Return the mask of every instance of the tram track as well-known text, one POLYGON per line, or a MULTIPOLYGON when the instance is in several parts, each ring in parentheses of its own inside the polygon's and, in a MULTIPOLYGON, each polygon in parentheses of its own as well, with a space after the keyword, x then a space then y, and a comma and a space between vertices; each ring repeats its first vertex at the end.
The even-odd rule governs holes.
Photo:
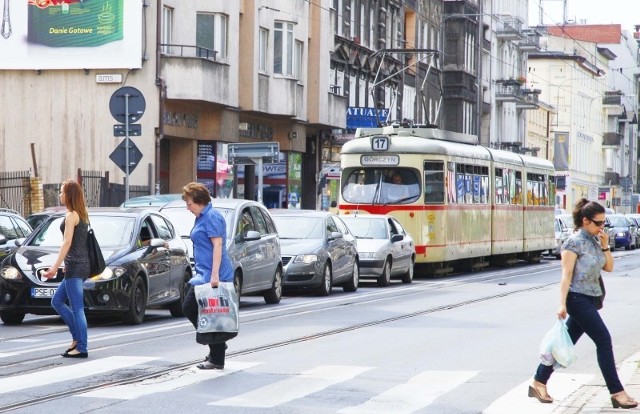
MULTIPOLYGON (((426 307, 412 312, 408 312, 384 318, 379 318, 332 329, 323 330, 279 341, 272 342, 228 353, 227 358, 233 358, 262 352, 337 335, 404 320, 485 302, 519 294, 543 289, 559 283, 555 281, 551 283, 543 283, 502 292, 478 297, 447 304, 426 307)), ((81 394, 100 389, 137 383, 146 380, 156 378, 189 368, 200 361, 196 360, 171 365, 140 374, 135 374, 126 378, 111 380, 97 384, 85 385, 30 398, 0 406, 0 413, 36 406, 40 404, 81 394)), ((516 276, 507 273, 502 275, 495 274, 483 281, 495 280, 516 276)), ((138 340, 136 344, 156 340, 160 337, 165 338, 169 337, 165 334, 138 340)), ((50 355, 42 358, 30 359, 29 364, 45 360, 50 360, 50 355)), ((332 307, 357 305, 361 302, 353 302, 336 304, 332 307)), ((479 281, 477 278, 454 284, 456 285, 465 284, 479 281)), ((188 332, 177 333, 170 336, 193 334, 192 329, 188 332)), ((263 318, 248 322, 250 323, 272 317, 267 314, 263 318)), ((440 285, 451 287, 452 283, 440 285)), ((102 348, 114 347, 118 345, 110 345, 102 348)), ((400 293, 408 293, 396 289, 400 293)), ((416 294, 422 292, 414 290, 416 294)), ((129 341, 128 346, 133 345, 129 341)))

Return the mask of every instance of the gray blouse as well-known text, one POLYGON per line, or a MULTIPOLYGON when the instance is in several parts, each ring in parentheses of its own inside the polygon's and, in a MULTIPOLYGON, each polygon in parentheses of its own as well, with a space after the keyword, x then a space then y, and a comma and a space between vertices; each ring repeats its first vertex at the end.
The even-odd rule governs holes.
POLYGON ((602 293, 598 279, 601 273, 602 268, 606 262, 606 258, 597 237, 591 235, 581 228, 580 230, 569 236, 562 246, 562 250, 568 250, 577 254, 577 258, 569 291, 595 297, 602 295, 602 293))

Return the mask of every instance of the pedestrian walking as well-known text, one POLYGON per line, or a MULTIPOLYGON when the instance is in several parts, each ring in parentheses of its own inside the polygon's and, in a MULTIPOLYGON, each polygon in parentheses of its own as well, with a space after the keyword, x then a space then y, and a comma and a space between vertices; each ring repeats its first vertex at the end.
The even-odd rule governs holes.
MULTIPOLYGON (((561 260, 562 276, 560 284, 560 305, 557 312, 558 318, 564 319, 569 315, 566 323, 569 335, 574 345, 584 332, 595 342, 598 363, 611 397, 612 408, 634 408, 639 404, 626 393, 619 379, 616 369, 610 334, 598 311, 599 298, 604 294, 600 284, 601 270, 611 272, 615 264, 609 246, 609 235, 604 231, 605 219, 605 209, 598 203, 589 201, 583 198, 577 202, 572 215, 576 232, 565 241, 562 247, 561 260)), ((538 367, 532 383, 528 390, 528 395, 543 403, 553 403, 553 398, 548 394, 546 384, 554 370, 553 366, 548 366, 541 363, 538 367)))
POLYGON ((83 284, 90 274, 90 266, 87 241, 89 219, 83 190, 79 183, 69 179, 62 183, 59 196, 61 204, 66 206, 67 212, 60 226, 60 230, 63 234, 63 241, 55 262, 42 276, 48 279, 54 277, 64 261, 63 273, 64 277, 51 300, 53 307, 68 327, 72 336, 72 343, 62 356, 69 358, 88 358, 88 345, 87 322, 84 310, 83 289, 83 284))
MULTIPOLYGON (((212 207, 210 194, 207 188, 203 184, 192 182, 182 188, 182 198, 186 203, 187 209, 196 216, 195 223, 190 235, 192 241, 195 265, 195 276, 189 280, 190 288, 185 298, 183 309, 184 313, 197 330, 198 324, 198 306, 195 295, 195 286, 208 283, 213 287, 218 287, 219 282, 233 282, 233 267, 226 248, 226 225, 223 216, 212 207)), ((196 366, 200 369, 223 369, 225 362, 225 354, 227 347, 225 342, 209 344, 209 354, 204 361, 196 366)))

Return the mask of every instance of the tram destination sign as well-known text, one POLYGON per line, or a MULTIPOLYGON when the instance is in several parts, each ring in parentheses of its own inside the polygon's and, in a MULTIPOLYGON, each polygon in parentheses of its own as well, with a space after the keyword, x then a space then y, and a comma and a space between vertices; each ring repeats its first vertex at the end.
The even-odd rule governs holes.
POLYGON ((399 155, 362 155, 360 161, 361 165, 366 166, 395 166, 399 164, 399 155))

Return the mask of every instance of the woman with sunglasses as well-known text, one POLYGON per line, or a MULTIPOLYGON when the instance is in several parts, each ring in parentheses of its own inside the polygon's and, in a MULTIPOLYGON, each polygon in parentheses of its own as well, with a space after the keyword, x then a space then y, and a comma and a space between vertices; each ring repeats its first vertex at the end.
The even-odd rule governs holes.
MULTIPOLYGON (((599 280, 601 269, 610 273, 613 269, 613 258, 609 246, 609 235, 604 231, 605 219, 605 208, 598 203, 589 201, 583 198, 577 202, 572 214, 576 232, 567 239, 562 247, 561 259, 562 275, 560 286, 560 305, 557 312, 558 318, 564 319, 569 315, 566 323, 571 340, 575 344, 584 332, 595 342, 598 363, 610 394, 613 408, 634 408, 639 404, 627 394, 620 381, 616 369, 610 334, 598 311, 595 298, 603 294, 599 280)), ((543 403, 551 403, 555 400, 547 393, 546 384, 554 370, 552 366, 539 364, 533 382, 528 391, 528 395, 543 403)))

